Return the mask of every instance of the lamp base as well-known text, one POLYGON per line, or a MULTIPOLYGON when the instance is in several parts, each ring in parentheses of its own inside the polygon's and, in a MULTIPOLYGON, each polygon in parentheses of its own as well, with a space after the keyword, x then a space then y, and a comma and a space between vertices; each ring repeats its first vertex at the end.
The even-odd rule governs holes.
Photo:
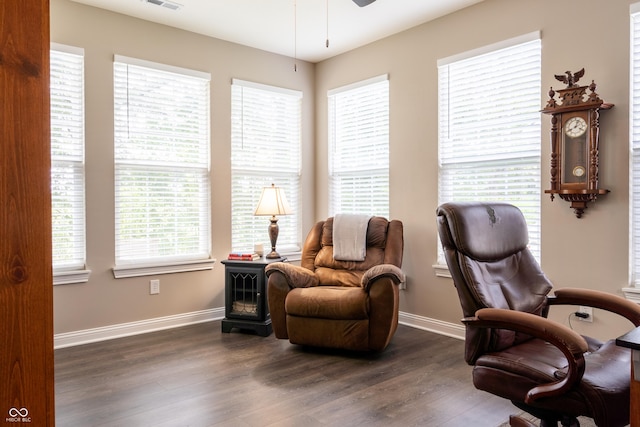
POLYGON ((271 252, 265 256, 268 259, 273 259, 280 258, 280 255, 276 252, 275 247, 276 249, 276 244, 279 232, 279 227, 277 223, 278 220, 274 214, 270 220, 270 224, 268 229, 271 245, 271 252))
POLYGON ((265 256, 265 258, 270 259, 276 259, 281 258, 280 254, 277 252, 273 250, 270 253, 265 256))

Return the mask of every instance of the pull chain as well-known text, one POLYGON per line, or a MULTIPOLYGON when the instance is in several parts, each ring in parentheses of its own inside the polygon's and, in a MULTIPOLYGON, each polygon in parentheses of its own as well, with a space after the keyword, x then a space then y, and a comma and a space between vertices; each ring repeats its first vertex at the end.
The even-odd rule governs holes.
POLYGON ((294 72, 297 72, 297 0, 294 0, 294 72))
POLYGON ((329 0, 326 0, 326 48, 329 48, 329 0))

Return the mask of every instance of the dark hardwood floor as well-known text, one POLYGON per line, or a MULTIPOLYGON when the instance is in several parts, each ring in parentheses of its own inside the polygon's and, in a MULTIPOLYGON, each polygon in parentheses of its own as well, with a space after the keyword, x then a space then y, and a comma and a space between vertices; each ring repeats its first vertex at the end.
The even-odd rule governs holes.
POLYGON ((507 401, 474 389, 471 380, 471 369, 463 360, 463 341, 401 325, 388 348, 380 354, 359 354, 304 348, 270 336, 265 338, 235 330, 228 334, 222 334, 220 320, 180 328, 63 349, 55 350, 56 425, 60 427, 87 426, 338 426, 497 426, 518 410, 507 401))

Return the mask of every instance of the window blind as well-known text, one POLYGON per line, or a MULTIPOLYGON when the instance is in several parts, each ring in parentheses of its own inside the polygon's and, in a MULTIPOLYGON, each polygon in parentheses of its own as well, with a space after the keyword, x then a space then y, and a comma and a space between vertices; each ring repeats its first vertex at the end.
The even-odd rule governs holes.
POLYGON ((540 205, 541 189, 540 178, 541 120, 539 111, 541 107, 541 44, 538 33, 534 33, 487 49, 438 63, 439 99, 439 203, 451 201, 502 201, 514 204, 522 210, 529 228, 530 251, 540 260, 540 205))
POLYGON ((329 140, 329 216, 339 213, 366 213, 389 218, 389 83, 387 74, 328 92, 329 140))
POLYGON ((207 259, 210 255, 210 211, 209 76, 203 73, 117 56, 114 61, 115 181, 115 215, 116 265, 131 264, 160 264, 174 261, 207 259))
POLYGON ((85 267, 86 250, 85 246, 85 178, 84 155, 84 53, 81 49, 53 44, 50 56, 51 154, 52 235, 54 273, 61 271, 81 269, 85 267))
POLYGON ((630 172, 630 202, 631 206, 630 225, 631 242, 630 247, 631 284, 636 287, 640 287, 640 4, 633 4, 631 8, 631 68, 630 73, 631 77, 630 104, 631 108, 630 129, 630 143, 631 147, 630 172))
POLYGON ((264 243, 265 248, 270 247, 268 232, 269 217, 253 216, 263 188, 274 184, 283 189, 294 214, 278 217, 279 233, 277 244, 279 253, 300 251, 301 231, 300 215, 301 157, 301 108, 302 92, 234 79, 232 83, 232 123, 231 156, 232 178, 231 189, 232 211, 232 222, 231 226, 233 251, 252 251, 255 243, 264 243))

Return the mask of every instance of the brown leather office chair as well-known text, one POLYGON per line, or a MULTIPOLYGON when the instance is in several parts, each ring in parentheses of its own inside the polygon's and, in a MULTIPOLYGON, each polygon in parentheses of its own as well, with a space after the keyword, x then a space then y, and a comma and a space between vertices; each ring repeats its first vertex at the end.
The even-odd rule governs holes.
POLYGON ((387 347, 397 328, 399 304, 399 284, 405 280, 401 269, 403 253, 403 224, 397 220, 389 221, 382 217, 372 217, 368 223, 366 238, 366 253, 364 261, 338 261, 333 258, 333 218, 318 222, 309 233, 304 244, 300 266, 287 263, 272 263, 265 270, 268 277, 267 294, 273 329, 276 338, 289 339, 291 343, 311 346, 361 351, 380 351, 387 347))
POLYGON ((527 247, 528 241, 527 225, 521 211, 512 205, 500 203, 445 203, 437 209, 438 229, 446 260, 461 302, 466 330, 465 345, 465 359, 473 368, 474 387, 510 400, 519 408, 541 419, 541 426, 556 426, 559 420, 566 426, 579 426, 576 416, 592 417, 598 426, 614 427, 627 425, 629 421, 630 356, 629 350, 615 345, 615 340, 603 342, 580 335, 568 328, 546 318, 550 305, 562 304, 594 307, 619 314, 640 326, 640 307, 636 304, 611 294, 585 289, 557 289, 554 296, 549 296, 552 286, 527 247))

